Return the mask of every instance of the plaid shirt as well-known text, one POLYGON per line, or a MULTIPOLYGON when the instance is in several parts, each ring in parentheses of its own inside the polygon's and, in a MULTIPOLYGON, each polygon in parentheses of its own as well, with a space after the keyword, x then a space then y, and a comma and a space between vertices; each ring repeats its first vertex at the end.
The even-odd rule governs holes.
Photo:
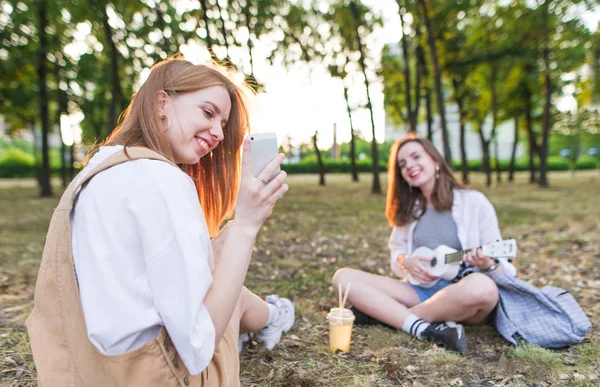
POLYGON ((576 300, 564 289, 548 286, 540 289, 518 278, 509 276, 502 270, 485 273, 496 282, 499 292, 499 302, 492 316, 492 322, 503 337, 514 344, 528 343, 548 348, 562 348, 582 342, 585 336, 591 329, 591 322, 576 300))

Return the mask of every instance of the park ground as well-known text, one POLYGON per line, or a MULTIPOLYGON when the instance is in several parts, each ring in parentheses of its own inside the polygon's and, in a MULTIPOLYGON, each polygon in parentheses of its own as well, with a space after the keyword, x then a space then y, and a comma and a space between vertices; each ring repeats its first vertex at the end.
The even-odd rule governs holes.
MULTIPOLYGON (((584 343, 567 349, 551 351, 533 347, 513 347, 488 326, 466 328, 471 353, 463 357, 430 344, 413 340, 406 334, 381 327, 354 328, 351 352, 332 354, 328 351, 326 313, 337 302, 336 294, 329 287, 330 278, 339 267, 353 267, 384 275, 390 275, 386 245, 390 230, 384 216, 385 196, 370 194, 371 175, 360 175, 360 183, 351 183, 349 175, 328 175, 326 187, 318 187, 315 174, 289 177, 290 190, 266 222, 258 238, 246 285, 255 292, 263 296, 274 293, 291 298, 296 304, 297 324, 271 353, 252 342, 246 345, 241 355, 241 379, 244 386, 597 386, 600 382, 600 219, 600 174, 596 170, 573 175, 569 172, 550 174, 551 188, 544 189, 528 184, 526 174, 519 174, 515 183, 501 183, 490 189, 484 188, 482 175, 473 175, 473 187, 482 190, 495 205, 504 237, 517 238, 520 252, 515 262, 520 276, 538 286, 552 285, 568 289, 582 305, 595 326, 584 343)), ((35 370, 23 323, 32 309, 35 282, 49 220, 58 198, 39 199, 33 180, 1 180, 0 185, 0 386, 35 386, 35 370)))

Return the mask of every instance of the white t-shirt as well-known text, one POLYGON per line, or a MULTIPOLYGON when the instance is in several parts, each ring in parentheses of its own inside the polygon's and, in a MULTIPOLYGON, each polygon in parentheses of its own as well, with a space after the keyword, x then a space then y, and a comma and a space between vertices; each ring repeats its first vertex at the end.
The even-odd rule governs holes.
MULTIPOLYGON (((173 165, 157 160, 141 159, 120 164, 98 174, 81 189, 71 217, 73 255, 88 336, 93 345, 103 354, 118 355, 137 349, 157 336, 162 326, 166 328, 178 352, 191 374, 198 374, 204 370, 214 355, 215 345, 215 328, 203 301, 212 281, 212 250, 206 223, 193 182, 189 176, 173 165)), ((82 178, 100 163, 122 147, 101 147, 78 177, 82 178)))

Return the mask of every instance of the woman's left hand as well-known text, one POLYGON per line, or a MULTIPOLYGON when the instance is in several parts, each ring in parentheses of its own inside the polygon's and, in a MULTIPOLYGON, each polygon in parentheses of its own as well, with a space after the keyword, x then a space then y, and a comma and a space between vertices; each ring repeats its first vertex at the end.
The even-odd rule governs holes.
POLYGON ((476 267, 482 270, 486 270, 490 268, 493 263, 492 259, 484 255, 481 248, 477 248, 472 250, 468 253, 464 255, 463 260, 466 263, 476 267))

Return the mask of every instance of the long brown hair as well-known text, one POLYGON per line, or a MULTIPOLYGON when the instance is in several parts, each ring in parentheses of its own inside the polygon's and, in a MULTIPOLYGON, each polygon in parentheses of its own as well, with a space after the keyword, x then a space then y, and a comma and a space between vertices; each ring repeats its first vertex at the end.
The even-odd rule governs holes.
POLYGON ((454 176, 444 159, 432 143, 426 139, 418 137, 412 133, 395 142, 390 149, 388 165, 388 185, 385 214, 390 225, 401 227, 419 219, 426 210, 426 199, 422 192, 419 188, 410 186, 402 176, 400 167, 397 159, 399 150, 406 144, 412 142, 419 143, 429 155, 440 167, 431 197, 431 201, 436 211, 451 211, 454 197, 453 190, 457 188, 466 188, 454 176))
MULTIPOLYGON (((202 157, 197 165, 182 165, 181 167, 194 181, 211 236, 215 235, 223 221, 233 215, 240 180, 241 150, 244 138, 249 129, 249 119, 244 85, 236 85, 225 69, 216 65, 195 65, 179 57, 175 57, 160 62, 153 66, 148 78, 133 97, 130 104, 121 115, 121 122, 108 138, 100 145, 122 145, 126 148, 135 146, 146 147, 175 162, 172 150, 158 113, 158 96, 160 91, 165 91, 168 95, 190 92, 214 86, 223 86, 228 92, 231 99, 231 112, 223 132, 224 138, 211 153, 202 157)), ((86 161, 97 151, 97 149, 89 154, 86 161)))

